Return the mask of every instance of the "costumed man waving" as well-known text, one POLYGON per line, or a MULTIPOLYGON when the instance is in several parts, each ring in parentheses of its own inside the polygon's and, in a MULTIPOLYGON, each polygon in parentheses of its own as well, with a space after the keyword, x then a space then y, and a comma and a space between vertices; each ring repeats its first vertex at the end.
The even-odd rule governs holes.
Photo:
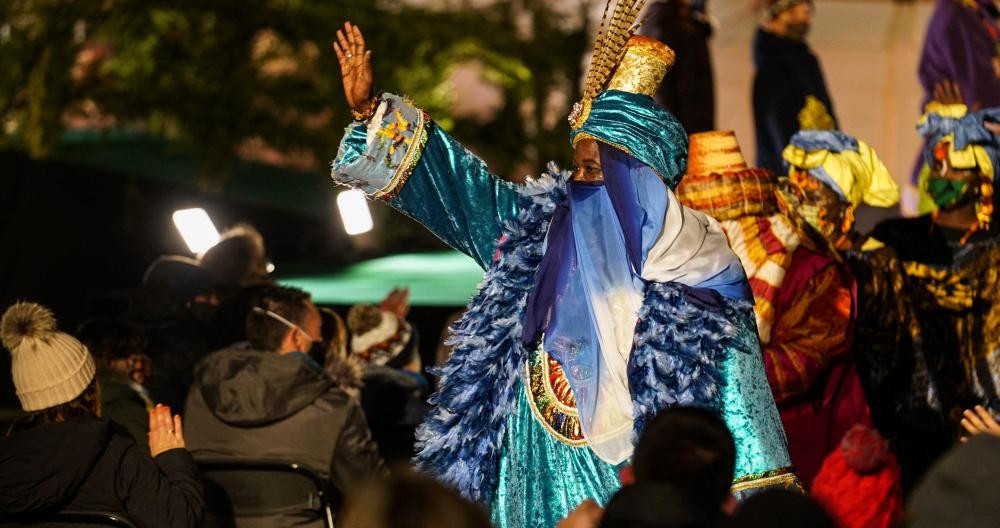
POLYGON ((370 58, 360 31, 349 24, 338 35, 337 52, 356 121, 348 127, 332 169, 334 181, 357 187, 421 222, 446 242, 473 257, 487 272, 465 315, 452 328, 453 355, 439 371, 441 386, 430 402, 436 406, 418 432, 417 464, 472 499, 489 504, 497 527, 552 526, 585 498, 605 503, 620 485, 616 470, 631 457, 635 437, 654 413, 673 404, 709 407, 725 419, 736 439, 737 459, 734 489, 742 494, 764 486, 793 484, 784 434, 763 370, 746 276, 716 221, 679 205, 671 190, 684 172, 687 138, 679 122, 650 98, 673 61, 673 51, 657 41, 634 35, 633 25, 643 1, 617 1, 597 41, 582 100, 573 108, 571 137, 577 169, 572 173, 550 166, 548 172, 518 187, 494 177, 481 161, 444 132, 410 102, 390 94, 372 97, 370 58))

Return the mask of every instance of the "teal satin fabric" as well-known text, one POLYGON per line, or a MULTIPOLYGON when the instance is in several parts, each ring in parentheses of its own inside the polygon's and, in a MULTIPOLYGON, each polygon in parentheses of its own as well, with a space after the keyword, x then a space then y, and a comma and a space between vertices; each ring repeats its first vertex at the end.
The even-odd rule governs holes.
POLYGON ((648 96, 609 89, 593 100, 589 114, 582 126, 571 131, 571 142, 575 142, 577 137, 584 134, 623 150, 652 168, 671 188, 675 188, 686 170, 688 137, 680 122, 666 110, 657 104, 648 96))
POLYGON ((581 502, 589 498, 604 506, 620 486, 617 468, 602 461, 587 447, 574 447, 556 440, 534 417, 523 385, 519 383, 517 408, 508 419, 500 465, 499 483, 491 509, 493 525, 498 528, 553 527, 581 502))
POLYGON ((448 244, 473 258, 485 270, 493 261, 496 245, 501 235, 500 223, 516 217, 516 185, 492 176, 484 162, 466 149, 433 123, 429 123, 427 142, 420 160, 409 179, 397 196, 389 200, 389 204, 420 222, 448 244))
POLYGON ((723 418, 734 437, 737 457, 734 479, 791 466, 784 429, 767 380, 758 342, 755 322, 750 314, 740 321, 740 338, 748 344, 743 351, 730 351, 721 369, 727 384, 723 388, 723 418), (748 349, 757 353, 746 353, 748 349))

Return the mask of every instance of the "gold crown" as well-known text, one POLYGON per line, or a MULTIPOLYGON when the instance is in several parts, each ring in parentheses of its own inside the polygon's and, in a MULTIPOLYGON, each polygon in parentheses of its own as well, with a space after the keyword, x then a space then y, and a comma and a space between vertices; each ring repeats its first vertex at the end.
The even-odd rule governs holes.
POLYGON ((608 85, 606 89, 653 96, 666 74, 673 65, 675 60, 675 52, 667 45, 657 40, 639 35, 632 35, 628 41, 626 51, 608 85))

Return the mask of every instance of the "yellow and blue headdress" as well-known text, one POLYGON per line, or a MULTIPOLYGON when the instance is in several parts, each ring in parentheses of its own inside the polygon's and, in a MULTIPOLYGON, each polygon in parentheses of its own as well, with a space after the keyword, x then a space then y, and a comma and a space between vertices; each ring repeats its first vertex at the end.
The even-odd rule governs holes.
POLYGON ((802 170, 825 184, 835 192, 842 201, 856 207, 862 203, 878 207, 889 207, 899 202, 899 189, 885 166, 871 147, 864 142, 838 131, 803 130, 794 134, 782 154, 789 167, 790 175, 797 170, 802 170))
POLYGON ((955 169, 976 169, 980 174, 980 199, 977 209, 978 226, 985 228, 989 226, 996 207, 995 187, 1000 177, 1000 136, 984 126, 987 121, 1000 122, 1000 106, 969 113, 965 104, 944 104, 932 102, 925 107, 925 113, 918 122, 917 129, 926 140, 923 153, 926 166, 931 167, 936 159, 955 169))
POLYGON ((924 157, 926 163, 931 166, 935 156, 945 158, 952 167, 959 169, 977 169, 986 176, 995 180, 1000 162, 1000 137, 985 127, 986 120, 1000 122, 1000 107, 969 113, 965 104, 954 104, 948 105, 932 102, 926 106, 926 112, 918 122, 917 130, 926 139, 924 157), (947 145, 946 152, 943 145, 947 145))
POLYGON ((574 145, 583 138, 590 138, 619 149, 652 168, 671 188, 675 188, 685 171, 687 155, 687 136, 680 122, 671 114, 655 102, 652 97, 663 78, 674 62, 675 54, 668 46, 651 38, 635 35, 635 21, 646 0, 619 0, 614 6, 610 22, 603 24, 598 34, 581 101, 575 104, 569 118, 571 126, 571 141, 574 145))

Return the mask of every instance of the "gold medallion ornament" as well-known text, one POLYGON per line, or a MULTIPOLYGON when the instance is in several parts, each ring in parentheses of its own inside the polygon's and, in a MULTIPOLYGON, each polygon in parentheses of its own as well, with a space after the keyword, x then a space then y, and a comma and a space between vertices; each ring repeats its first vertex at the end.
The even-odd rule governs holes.
POLYGON ((560 364, 543 350, 539 350, 529 360, 526 367, 526 389, 530 407, 535 418, 549 433, 559 441, 572 446, 582 446, 587 444, 582 432, 574 394, 571 389, 567 378, 560 364))

